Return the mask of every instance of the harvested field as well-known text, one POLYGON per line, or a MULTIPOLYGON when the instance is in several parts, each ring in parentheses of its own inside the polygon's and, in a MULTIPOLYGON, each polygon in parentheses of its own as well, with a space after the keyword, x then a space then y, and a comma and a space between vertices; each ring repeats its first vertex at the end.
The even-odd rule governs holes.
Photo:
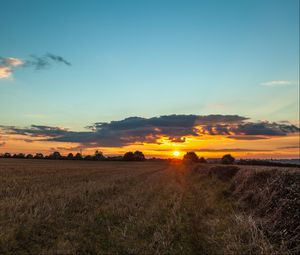
MULTIPOLYGON (((293 250, 289 251, 287 246, 276 246, 272 242, 278 242, 278 239, 272 239, 257 220, 257 214, 252 212, 247 206, 241 207, 245 200, 244 196, 250 188, 242 174, 248 173, 248 168, 242 165, 232 180, 225 181, 207 174, 211 165, 197 165, 197 171, 193 171, 196 165, 173 164, 161 162, 100 162, 0 159, 0 254, 274 254, 282 252, 292 254, 299 246, 299 241, 293 241, 293 250)), ((289 169, 293 175, 299 172, 289 169)), ((254 205, 260 207, 260 201, 254 205)))

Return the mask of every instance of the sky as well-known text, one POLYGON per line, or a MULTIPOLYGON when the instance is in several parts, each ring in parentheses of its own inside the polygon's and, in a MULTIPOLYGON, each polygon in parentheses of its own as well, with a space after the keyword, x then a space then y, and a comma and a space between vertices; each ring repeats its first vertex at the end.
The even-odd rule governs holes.
POLYGON ((104 1, 63 0, 34 0, 0 0, 0 152, 47 153, 57 149, 64 153, 78 151, 80 147, 86 154, 98 149, 109 155, 121 154, 126 151, 138 149, 144 151, 146 155, 168 157, 175 149, 182 153, 192 150, 207 157, 218 157, 227 152, 240 157, 299 157, 299 0, 293 0, 214 0, 210 1, 172 0, 118 0, 104 1))

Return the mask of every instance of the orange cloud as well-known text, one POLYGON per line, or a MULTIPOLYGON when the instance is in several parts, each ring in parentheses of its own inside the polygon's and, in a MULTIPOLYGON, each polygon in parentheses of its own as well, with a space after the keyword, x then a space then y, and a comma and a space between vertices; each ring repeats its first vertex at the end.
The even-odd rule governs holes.
POLYGON ((7 78, 11 77, 12 71, 10 67, 0 65, 0 79, 7 78))

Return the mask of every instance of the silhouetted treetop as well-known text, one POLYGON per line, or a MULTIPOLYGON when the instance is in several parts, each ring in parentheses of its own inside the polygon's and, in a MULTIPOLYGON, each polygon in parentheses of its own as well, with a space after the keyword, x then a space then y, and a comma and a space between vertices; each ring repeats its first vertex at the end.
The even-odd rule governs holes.
POLYGON ((77 160, 79 160, 83 159, 82 154, 81 153, 77 153, 75 156, 76 161, 77 160))
POLYGON ((197 162, 199 159, 196 153, 194 152, 188 152, 184 155, 183 160, 183 161, 188 162, 197 162))
POLYGON ((50 159, 61 159, 62 156, 61 156, 60 152, 56 151, 51 154, 49 156, 50 159))
POLYGON ((145 158, 144 154, 140 151, 135 151, 134 154, 134 160, 138 161, 142 161, 146 159, 145 158))
POLYGON ((128 161, 133 161, 134 159, 134 153, 132 152, 126 152, 123 157, 123 160, 128 161))
POLYGON ((230 155, 232 154, 227 154, 223 156, 221 160, 221 163, 224 164, 233 164, 235 162, 235 158, 232 156, 230 155))

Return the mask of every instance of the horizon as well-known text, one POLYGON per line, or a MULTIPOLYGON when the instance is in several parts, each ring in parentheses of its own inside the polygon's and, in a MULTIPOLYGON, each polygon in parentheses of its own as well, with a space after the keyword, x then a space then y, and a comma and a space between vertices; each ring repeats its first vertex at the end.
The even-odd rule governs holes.
MULTIPOLYGON (((37 160, 45 159, 49 160, 53 153, 59 152, 61 157, 63 158, 60 159, 65 159, 68 155, 72 154, 73 155, 75 161, 75 158, 76 154, 80 154, 82 156, 82 160, 92 160, 93 162, 93 159, 85 159, 85 157, 90 156, 94 156, 96 152, 100 153, 107 159, 119 158, 123 158, 125 153, 130 152, 134 153, 136 151, 128 151, 123 154, 108 155, 102 154, 102 152, 97 150, 93 153, 91 154, 87 154, 79 151, 77 152, 71 152, 61 153, 60 151, 56 151, 52 150, 49 154, 44 154, 39 152, 33 153, 21 153, 23 152, 9 153, 11 152, 0 153, 0 158, 6 158, 29 159, 36 159, 34 158, 27 158, 28 155, 31 155, 33 157, 37 154, 42 154, 44 158, 38 158, 37 160), (9 157, 5 157, 5 153, 10 155, 9 157), (17 157, 21 155, 19 154, 23 154, 24 157, 17 157)), ((171 160, 182 161, 184 156, 185 155, 189 152, 193 152, 195 151, 180 152, 180 154, 178 155, 173 155, 178 151, 172 151, 171 155, 168 157, 156 157, 154 156, 150 157, 146 155, 144 155, 146 160, 171 160)), ((247 160, 270 161, 295 161, 295 160, 300 162, 300 157, 298 158, 243 158, 235 157, 233 158, 237 161, 243 160, 247 160)), ((213 160, 221 160, 224 155, 229 155, 233 156, 229 153, 225 154, 220 157, 202 157, 202 155, 196 152, 195 153, 199 159, 202 158, 208 161, 213 160)), ((115 161, 119 161, 121 160, 117 160, 115 161)))
POLYGON ((206 158, 219 158, 230 152, 235 158, 280 159, 299 159, 300 130, 299 111, 299 1, 259 0, 242 2, 233 0, 227 1, 139 1, 135 0, 91 1, 38 1, 32 0, 15 3, 0 0, 3 21, 0 25, 1 34, 0 65, 0 153, 48 154, 57 150, 64 155, 81 151, 89 155, 98 149, 108 156, 121 155, 128 151, 142 151, 146 157, 181 158, 188 150, 206 158))

